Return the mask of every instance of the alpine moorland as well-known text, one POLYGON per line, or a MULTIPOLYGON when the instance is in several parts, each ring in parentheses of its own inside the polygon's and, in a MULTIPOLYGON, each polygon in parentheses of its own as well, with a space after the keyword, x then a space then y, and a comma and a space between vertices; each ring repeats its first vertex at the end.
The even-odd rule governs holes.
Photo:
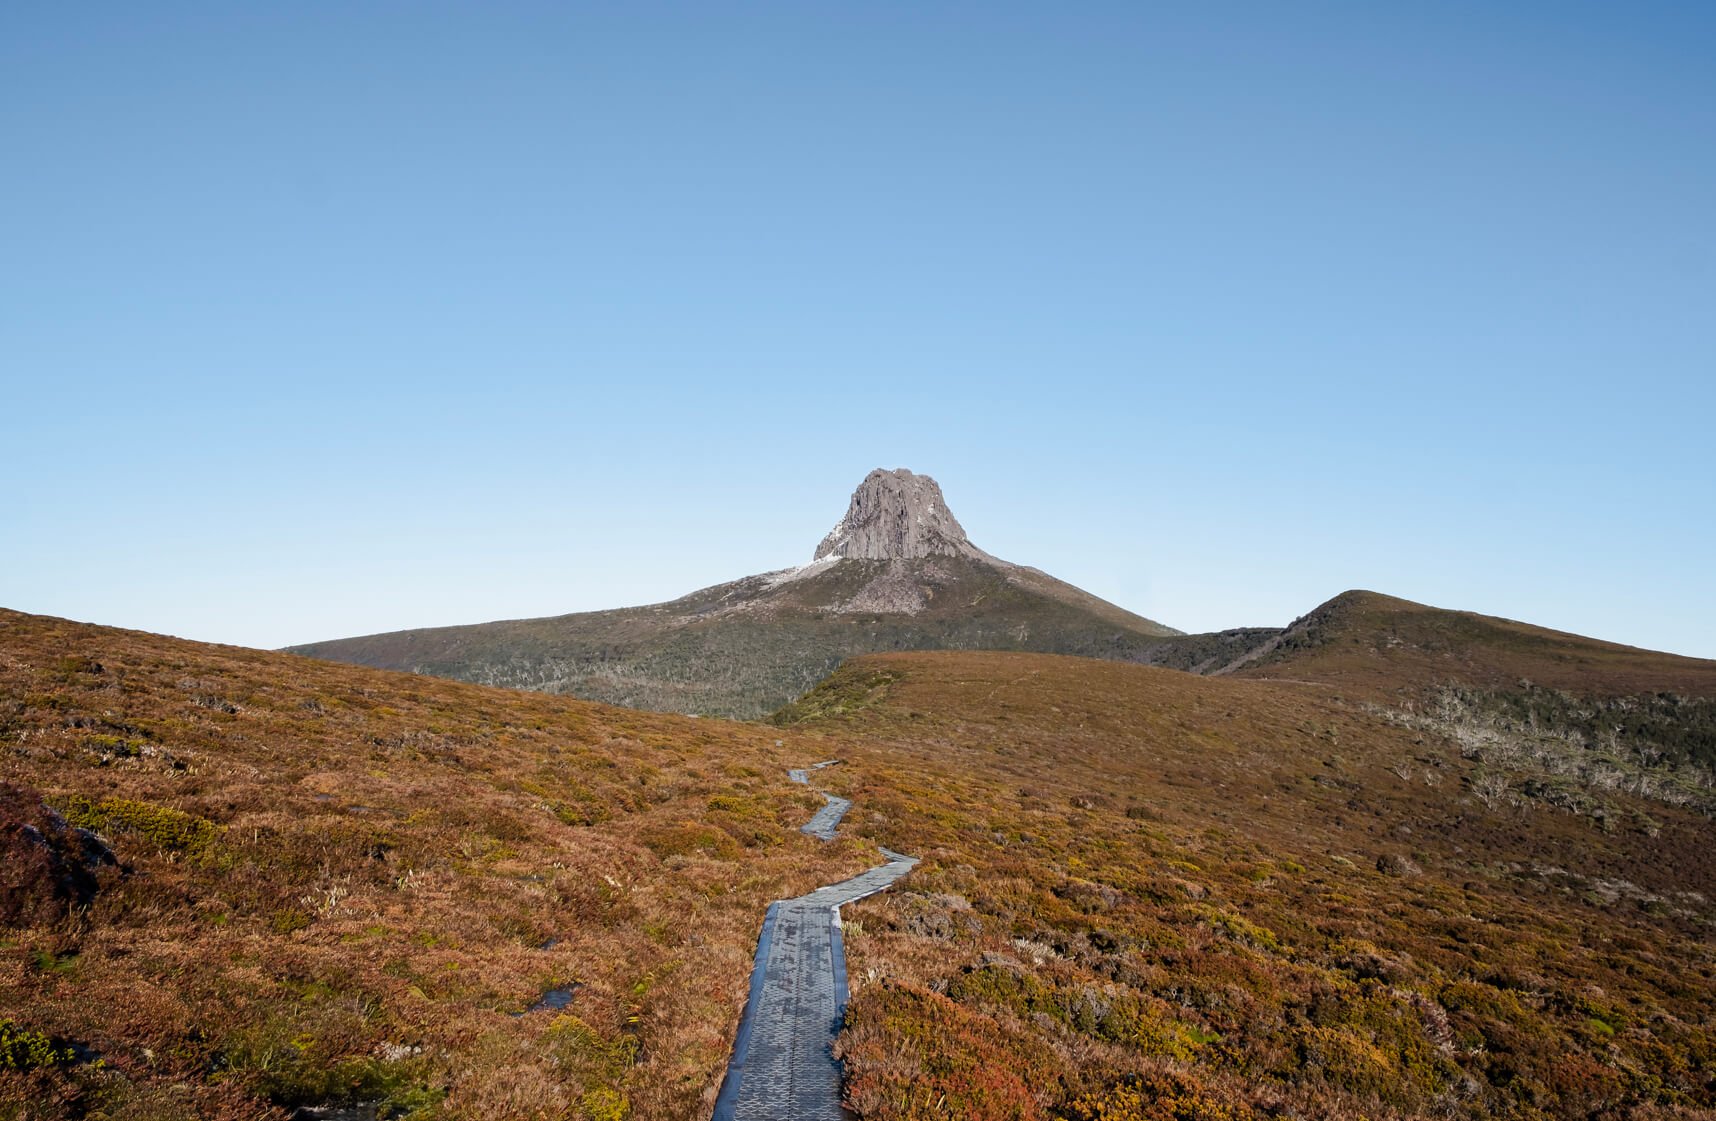
POLYGON ((0 1115, 22 1118, 329 1117, 336 1108, 406 1118, 707 1118, 731 1047, 764 905, 874 865, 877 843, 921 858, 909 876, 843 913, 851 1001, 837 1045, 846 1102, 861 1118, 1692 1118, 1716 1111, 1716 846, 1711 843, 1714 665, 1360 593, 1347 593, 1286 629, 1271 649, 1218 677, 1116 661, 1014 652, 927 651, 855 657, 764 724, 678 716, 8 613, 0 617, 0 744, 4 744, 0 1115), (825 845, 797 831, 822 801, 785 772, 835 757, 817 784, 854 802, 838 839, 825 845))
POLYGON ((1201 678, 1160 669, 1011 654, 909 654, 858 659, 784 715, 793 727, 864 740, 888 757, 849 771, 845 794, 874 809, 860 829, 927 858, 903 890, 850 909, 850 970, 864 979, 842 1039, 851 1102, 867 1117, 1069 1117, 1073 1118, 1703 1116, 1712 1106, 1713 854, 1708 803, 1662 793, 1661 781, 1711 791, 1709 768, 1684 762, 1627 763, 1588 743, 1584 776, 1545 780, 1525 749, 1480 744, 1325 684, 1201 678))
POLYGON ((819 845, 795 830, 821 799, 784 781, 784 769, 803 758, 795 736, 753 725, 686 719, 198 643, 0 612, 0 1033, 0 1118, 284 1118, 299 1107, 364 1101, 385 1116, 675 1118, 708 1111, 742 1003, 757 920, 767 902, 867 866, 860 841, 819 845), (573 998, 562 1010, 531 1008, 553 993, 573 998))

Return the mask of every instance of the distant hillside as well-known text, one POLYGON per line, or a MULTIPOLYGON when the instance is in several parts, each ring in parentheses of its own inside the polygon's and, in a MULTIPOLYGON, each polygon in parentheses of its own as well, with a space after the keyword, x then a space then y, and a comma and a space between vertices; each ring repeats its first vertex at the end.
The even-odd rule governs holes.
POLYGON ((569 694, 638 708, 750 718, 764 715, 811 687, 848 656, 881 651, 921 649, 1012 649, 1142 661, 1164 636, 1180 634, 1038 571, 994 558, 971 544, 931 478, 902 471, 876 471, 856 490, 846 514, 805 566, 720 584, 665 604, 537 619, 404 631, 293 646, 292 653, 508 687, 569 694))
POLYGON ((1468 612, 1444 610, 1366 591, 1351 591, 1323 604, 1227 667, 1234 676, 1319 685, 1367 703, 1393 721, 1458 742, 1465 757, 1488 764, 1492 796, 1514 793, 1598 817, 1604 813, 1601 792, 1621 788, 1716 815, 1716 662, 1650 651, 1468 612))
POLYGON ((1514 687, 1525 681, 1548 688, 1614 696, 1647 692, 1667 692, 1716 698, 1716 662, 1651 651, 1469 612, 1440 609, 1368 591, 1354 590, 1332 598, 1237 660, 1227 671, 1254 677, 1298 677, 1386 692, 1453 681, 1480 688, 1514 687))
POLYGON ((1168 636, 1150 643, 1125 660, 1204 675, 1220 674, 1251 657, 1282 633, 1279 627, 1246 627, 1213 632, 1168 636))

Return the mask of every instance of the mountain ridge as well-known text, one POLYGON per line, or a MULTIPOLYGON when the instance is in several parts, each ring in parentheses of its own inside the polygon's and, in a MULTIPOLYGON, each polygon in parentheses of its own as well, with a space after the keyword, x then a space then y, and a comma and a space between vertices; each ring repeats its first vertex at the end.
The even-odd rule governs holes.
MULTIPOLYGON (((1644 650, 1477 613, 1439 608, 1366 590, 1343 591, 1283 627, 1243 627, 1189 636, 1035 569, 995 557, 973 544, 932 477, 878 467, 857 486, 844 513, 803 564, 709 585, 672 600, 637 607, 385 632, 288 647, 290 653, 492 685, 568 695, 644 709, 755 719, 775 711, 815 685, 849 657, 909 650, 1012 650, 1134 662, 1205 675, 1311 680, 1361 691, 1390 706, 1418 703, 1453 689, 1482 692, 1481 706, 1531 712, 1543 689, 1560 690, 1609 707, 1660 689, 1716 697, 1716 662, 1644 650)), ((1579 718, 1590 735, 1616 723, 1579 718)))
POLYGON ((902 469, 876 469, 857 486, 844 514, 806 563, 707 586, 682 597, 651 605, 445 627, 417 628, 292 646, 288 652, 364 665, 444 676, 478 683, 567 694, 640 708, 743 717, 762 717, 807 690, 849 655, 903 649, 1015 649, 1135 660, 1156 641, 1182 633, 1036 570, 991 556, 971 542, 932 478, 902 469))

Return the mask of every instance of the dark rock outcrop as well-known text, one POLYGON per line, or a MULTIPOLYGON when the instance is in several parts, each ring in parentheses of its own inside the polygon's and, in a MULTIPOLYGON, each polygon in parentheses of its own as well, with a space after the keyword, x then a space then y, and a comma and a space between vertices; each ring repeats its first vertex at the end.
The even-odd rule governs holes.
POLYGON ((38 791, 17 784, 0 782, 0 926, 22 926, 57 918, 70 907, 88 904, 98 891, 118 875, 119 867, 110 849, 94 832, 74 827, 44 803, 38 791))

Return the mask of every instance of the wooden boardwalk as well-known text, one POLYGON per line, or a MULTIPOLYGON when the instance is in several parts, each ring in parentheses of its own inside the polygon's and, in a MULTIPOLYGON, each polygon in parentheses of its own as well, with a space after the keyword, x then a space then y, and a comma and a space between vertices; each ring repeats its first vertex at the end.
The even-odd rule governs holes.
MULTIPOLYGON (((887 862, 850 879, 820 888, 806 895, 772 904, 766 913, 756 955, 749 994, 728 1070, 714 1110, 713 1121, 841 1121, 840 1068, 831 1051, 849 998, 839 920, 839 907, 883 890, 910 871, 918 860, 883 849, 887 862)), ((824 794, 828 802, 801 831, 830 841, 851 801, 824 794)), ((794 782, 809 783, 805 769, 788 772, 794 782)))

